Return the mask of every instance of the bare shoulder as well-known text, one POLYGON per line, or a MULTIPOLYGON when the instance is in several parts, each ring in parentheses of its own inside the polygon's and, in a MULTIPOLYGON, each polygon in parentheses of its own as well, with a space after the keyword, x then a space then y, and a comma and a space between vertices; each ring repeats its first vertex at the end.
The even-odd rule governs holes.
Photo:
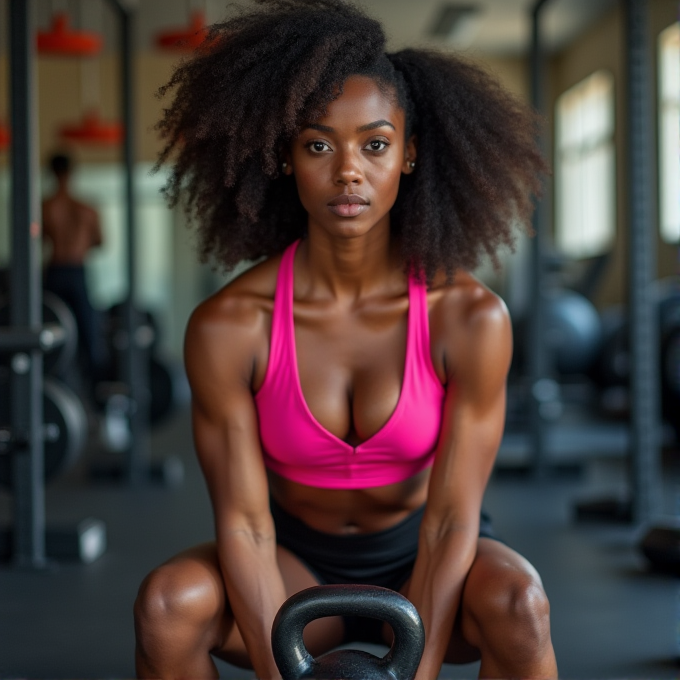
POLYGON ((512 352, 512 333, 508 309, 501 298, 468 272, 458 271, 452 283, 447 283, 444 277, 436 278, 428 294, 430 301, 430 318, 433 348, 443 355, 447 373, 454 372, 460 374, 466 366, 471 369, 478 363, 497 365, 502 372, 507 371, 512 352))
POLYGON ((99 215, 96 209, 90 205, 71 197, 71 202, 73 206, 80 214, 82 218, 87 221, 96 223, 99 219, 99 215))
POLYGON ((209 375, 216 379, 239 376, 250 384, 254 378, 260 363, 266 363, 276 280, 280 256, 276 256, 256 265, 233 280, 197 306, 188 322, 185 338, 185 362, 192 387, 203 375, 209 375))
POLYGON ((434 281, 430 290, 434 294, 435 304, 432 311, 436 313, 445 314, 448 319, 455 319, 456 325, 462 324, 470 330, 482 331, 487 326, 504 326, 509 320, 508 310, 502 299, 471 274, 460 270, 452 283, 447 283, 443 277, 434 281))

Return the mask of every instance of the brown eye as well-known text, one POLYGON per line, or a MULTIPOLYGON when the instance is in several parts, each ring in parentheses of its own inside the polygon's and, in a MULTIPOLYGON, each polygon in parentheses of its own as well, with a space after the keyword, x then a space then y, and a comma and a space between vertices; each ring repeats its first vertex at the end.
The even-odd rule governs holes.
POLYGON ((382 140, 373 140, 368 144, 368 148, 372 151, 376 152, 383 151, 388 145, 388 143, 382 140))
POLYGON ((313 141, 309 146, 314 152, 321 153, 328 149, 329 148, 327 144, 323 142, 319 141, 313 141))

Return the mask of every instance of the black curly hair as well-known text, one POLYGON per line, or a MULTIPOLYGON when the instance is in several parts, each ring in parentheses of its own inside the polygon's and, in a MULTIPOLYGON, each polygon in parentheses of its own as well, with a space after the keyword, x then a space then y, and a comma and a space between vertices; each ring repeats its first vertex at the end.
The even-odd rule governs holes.
POLYGON ((71 170, 72 163, 71 159, 68 155, 60 153, 54 153, 49 160, 49 165, 54 175, 58 178, 66 176, 71 170))
POLYGON ((402 176, 398 197, 391 213, 391 230, 398 235, 405 267, 414 268, 429 281, 442 270, 450 280, 457 268, 473 269, 485 253, 495 261, 499 246, 513 246, 515 227, 528 222, 546 165, 537 145, 538 118, 479 67, 451 54, 409 49, 386 55, 383 27, 357 7, 342 0, 257 0, 258 8, 240 11, 234 18, 212 26, 204 47, 177 67, 170 81, 158 91, 160 97, 173 89, 174 97, 157 126, 165 143, 156 167, 172 158, 175 162, 165 191, 172 207, 183 202, 191 224, 196 222, 202 260, 213 258, 228 270, 240 262, 275 254, 306 233, 307 217, 299 199, 293 178, 279 173, 283 152, 304 126, 323 115, 350 75, 368 75, 406 111, 407 136, 417 134, 418 166, 413 174, 402 176))

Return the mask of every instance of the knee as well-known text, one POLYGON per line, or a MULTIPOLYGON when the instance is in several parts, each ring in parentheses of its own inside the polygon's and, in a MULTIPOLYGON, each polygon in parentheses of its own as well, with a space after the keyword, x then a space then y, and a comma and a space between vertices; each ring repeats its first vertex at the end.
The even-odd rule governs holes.
POLYGON ((209 579, 203 579, 191 569, 187 570, 180 565, 166 564, 152 571, 143 581, 139 589, 134 606, 135 627, 139 636, 150 633, 155 636, 159 634, 170 635, 179 628, 190 626, 194 628, 206 624, 214 618, 220 606, 219 597, 209 579))
POLYGON ((530 576, 524 575, 511 584, 506 606, 509 620, 515 625, 530 632, 533 639, 543 637, 549 630, 550 605, 546 594, 539 580, 530 576))
POLYGON ((485 595, 475 608, 475 618, 487 643, 493 645, 499 645, 512 650, 514 656, 532 657, 550 643, 550 605, 539 578, 529 573, 520 572, 511 574, 490 584, 484 589, 485 595))

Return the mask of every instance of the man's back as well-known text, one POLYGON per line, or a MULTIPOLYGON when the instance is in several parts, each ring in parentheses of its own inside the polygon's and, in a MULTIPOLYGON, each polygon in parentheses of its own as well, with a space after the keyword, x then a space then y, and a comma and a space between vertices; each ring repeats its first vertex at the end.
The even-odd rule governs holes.
POLYGON ((66 191, 58 190, 55 194, 44 201, 42 206, 43 236, 50 241, 52 246, 50 264, 67 264, 78 265, 82 264, 90 248, 100 245, 102 241, 101 231, 98 216, 95 210, 71 197, 66 191))
POLYGON ((88 360, 88 373, 94 383, 104 375, 108 362, 107 350, 100 331, 96 312, 89 300, 84 261, 90 249, 103 243, 97 211, 72 197, 69 190, 70 160, 66 155, 57 154, 49 161, 57 183, 56 191, 42 202, 43 237, 52 246, 43 281, 44 288, 59 296, 73 311, 78 327, 79 339, 88 360))

